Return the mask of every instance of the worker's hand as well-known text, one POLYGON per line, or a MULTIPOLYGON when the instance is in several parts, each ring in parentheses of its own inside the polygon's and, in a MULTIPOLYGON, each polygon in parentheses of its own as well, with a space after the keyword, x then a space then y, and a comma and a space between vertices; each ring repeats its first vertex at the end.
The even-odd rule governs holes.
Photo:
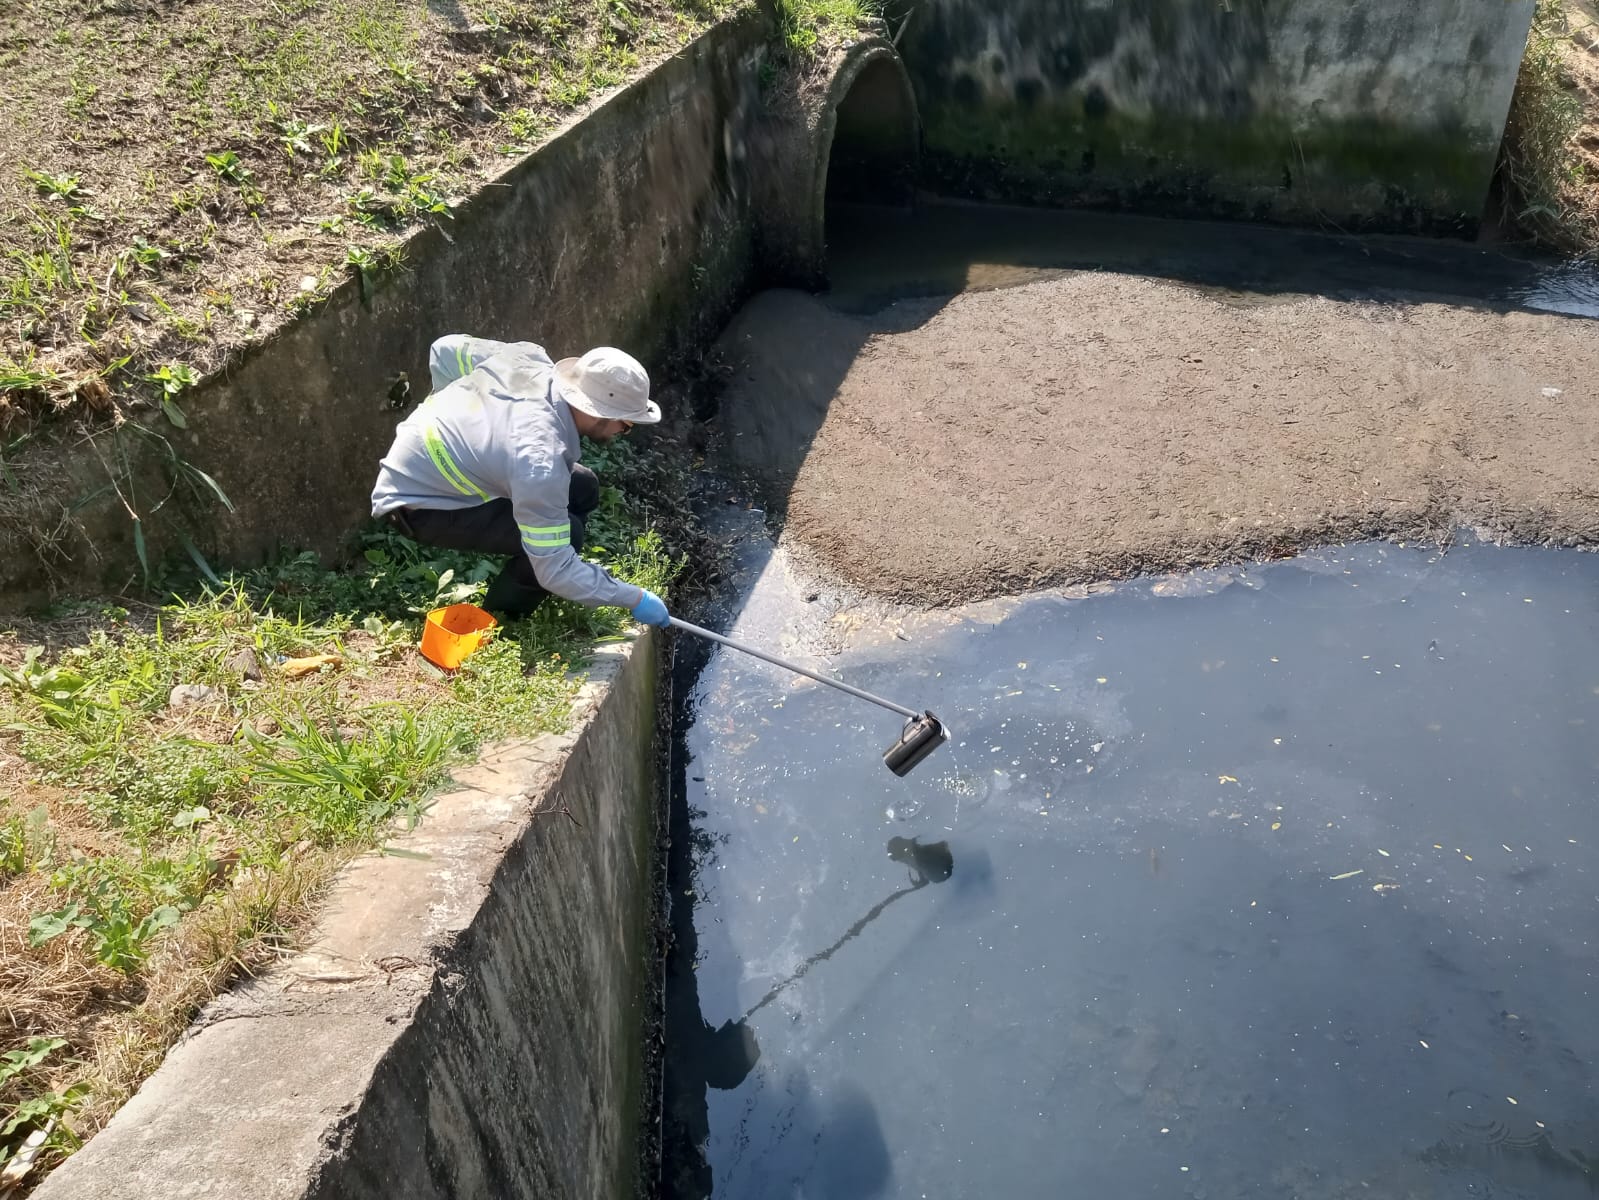
POLYGON ((642 593, 641 599, 631 610, 631 615, 643 624, 666 628, 669 624, 669 614, 666 606, 662 600, 650 591, 641 589, 642 593))

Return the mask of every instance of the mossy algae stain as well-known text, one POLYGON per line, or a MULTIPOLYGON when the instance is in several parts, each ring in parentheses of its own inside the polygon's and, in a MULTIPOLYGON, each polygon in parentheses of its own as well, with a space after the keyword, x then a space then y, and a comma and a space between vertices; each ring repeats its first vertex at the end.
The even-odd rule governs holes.
POLYGON ((1111 108, 1103 94, 1090 89, 1041 106, 1038 101, 940 105, 926 115, 925 168, 935 187, 960 194, 1019 203, 1073 203, 1274 219, 1331 216, 1359 227, 1432 232, 1471 232, 1479 219, 1495 159, 1494 141, 1482 131, 1459 128, 1415 129, 1370 117, 1294 124, 1280 117, 1219 118, 1132 114, 1111 108))

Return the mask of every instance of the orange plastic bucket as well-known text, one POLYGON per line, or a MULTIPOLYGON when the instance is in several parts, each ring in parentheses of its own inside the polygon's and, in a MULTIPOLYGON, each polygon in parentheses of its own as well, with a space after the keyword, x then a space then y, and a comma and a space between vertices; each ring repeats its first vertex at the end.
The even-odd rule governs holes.
POLYGON ((437 666, 446 669, 457 669, 480 645, 488 631, 497 625, 495 618, 475 605, 462 603, 430 611, 427 615, 420 647, 422 655, 437 666))

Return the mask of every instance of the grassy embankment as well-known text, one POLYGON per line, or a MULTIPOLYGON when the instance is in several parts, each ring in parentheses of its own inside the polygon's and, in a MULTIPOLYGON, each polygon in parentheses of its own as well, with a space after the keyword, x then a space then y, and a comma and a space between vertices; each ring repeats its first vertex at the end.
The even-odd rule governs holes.
MULTIPOLYGON (((35 1132, 44 1139, 44 1166, 98 1130, 155 1065, 200 1005, 240 972, 255 972, 297 942, 321 890, 341 864, 424 817, 430 793, 485 740, 563 729, 588 651, 630 626, 626 612, 550 603, 529 620, 512 624, 450 677, 416 654, 422 612, 438 603, 478 596, 498 561, 421 549, 391 533, 365 533, 363 564, 356 570, 334 573, 305 555, 213 585, 181 583, 162 605, 137 599, 75 601, 12 623, 0 637, 0 988, 6 996, 6 1027, 0 1031, 0 1163, 9 1161, 35 1132)), ((618 447, 606 450, 600 468, 624 486, 608 488, 587 551, 624 577, 664 593, 682 565, 659 531, 642 532, 644 506, 671 509, 628 483, 660 478, 654 457, 618 447)))
POLYGON ((1554 248, 1578 254, 1599 254, 1599 14, 1591 0, 1539 0, 1507 127, 1500 167, 1512 218, 1524 233, 1554 248))

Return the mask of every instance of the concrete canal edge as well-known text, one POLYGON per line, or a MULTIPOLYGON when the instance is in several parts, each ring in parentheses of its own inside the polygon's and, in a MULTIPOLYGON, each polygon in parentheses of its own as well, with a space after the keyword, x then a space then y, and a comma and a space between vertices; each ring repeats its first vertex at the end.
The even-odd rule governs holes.
POLYGON ((393 840, 394 854, 365 856, 347 867, 334 886, 309 948, 215 1001, 111 1124, 43 1183, 37 1200, 177 1200, 224 1195, 241 1200, 572 1198, 628 1197, 642 1189, 646 1028, 652 1016, 657 887, 656 638, 647 634, 599 649, 575 705, 570 732, 493 746, 440 796, 418 829, 393 840))

